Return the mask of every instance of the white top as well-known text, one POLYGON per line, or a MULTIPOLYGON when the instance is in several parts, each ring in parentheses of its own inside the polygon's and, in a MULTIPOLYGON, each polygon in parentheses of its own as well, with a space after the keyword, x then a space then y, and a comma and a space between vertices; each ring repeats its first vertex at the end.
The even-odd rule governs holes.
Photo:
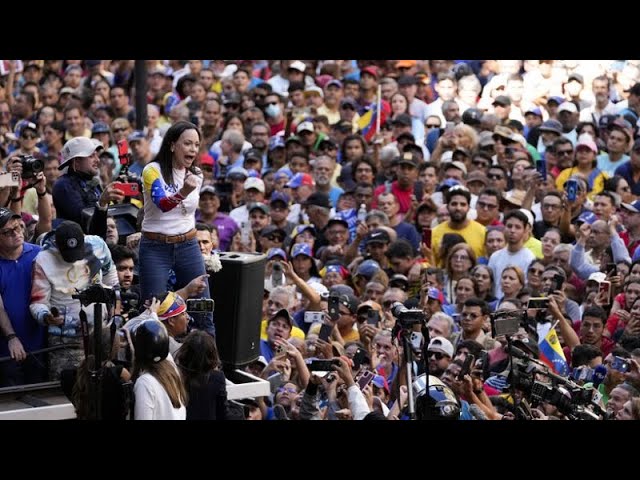
POLYGON ((504 269, 509 266, 515 266, 520 268, 524 274, 526 283, 528 265, 535 259, 535 255, 528 249, 523 247, 517 253, 511 253, 506 247, 493 253, 490 258, 488 265, 493 271, 494 277, 496 296, 500 300, 504 295, 501 288, 501 276, 504 269))
POLYGON ((136 381, 134 387, 135 402, 134 415, 134 420, 186 420, 186 407, 182 404, 179 409, 174 408, 166 391, 154 376, 148 373, 143 373, 136 381))
POLYGON ((166 184, 161 174, 160 165, 156 162, 151 162, 144 169, 142 175, 144 199, 144 218, 141 231, 160 233, 168 235, 176 235, 185 233, 195 228, 195 211, 198 206, 199 193, 203 180, 202 175, 197 175, 198 185, 184 200, 180 201, 172 197, 183 187, 186 170, 178 170, 174 168, 172 172, 174 182, 170 185, 166 184))

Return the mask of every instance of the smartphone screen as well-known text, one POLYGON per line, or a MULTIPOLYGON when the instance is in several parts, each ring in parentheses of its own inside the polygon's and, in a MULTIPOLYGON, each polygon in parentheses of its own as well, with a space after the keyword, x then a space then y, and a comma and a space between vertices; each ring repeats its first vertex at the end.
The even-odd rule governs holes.
POLYGON ((427 248, 431 248, 431 240, 432 232, 431 228, 423 228, 422 235, 422 242, 424 243, 427 248))
POLYGON ((605 300, 608 306, 611 302, 610 294, 611 288, 611 283, 607 281, 604 281, 599 283, 599 293, 603 293, 604 300, 605 300))
POLYGON ((527 309, 544 309, 548 308, 549 303, 550 299, 547 297, 538 297, 536 298, 530 298, 527 305, 527 309))
POLYGON ((374 373, 368 370, 364 370, 359 374, 357 379, 356 380, 357 383, 360 389, 360 390, 364 390, 371 382, 374 376, 374 373))
POLYGON ((538 173, 542 176, 543 181, 546 181, 547 176, 546 169, 546 160, 536 160, 536 169, 538 173))
POLYGON ((367 312, 367 324, 372 325, 377 327, 379 323, 380 319, 380 313, 377 311, 372 309, 367 312))
POLYGON ((326 342, 329 342, 329 340, 333 327, 332 325, 324 324, 322 324, 318 336, 318 338, 326 342))
POLYGON ((328 310, 330 319, 335 322, 336 321, 340 318, 339 301, 338 297, 333 296, 329 298, 328 305, 328 310))
POLYGON ((576 180, 568 180, 565 185, 565 189, 567 194, 567 199, 572 202, 576 201, 578 192, 578 184, 576 180))

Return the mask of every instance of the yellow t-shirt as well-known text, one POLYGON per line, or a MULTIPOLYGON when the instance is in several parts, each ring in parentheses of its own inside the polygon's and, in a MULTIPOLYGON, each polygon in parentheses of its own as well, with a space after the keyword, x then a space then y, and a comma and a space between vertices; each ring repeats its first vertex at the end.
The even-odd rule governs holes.
POLYGON ((474 252, 477 258, 484 255, 484 244, 486 232, 486 228, 482 225, 474 220, 470 220, 466 227, 459 230, 455 230, 449 227, 449 222, 445 222, 438 225, 432 230, 432 250, 436 259, 436 263, 439 268, 443 268, 445 259, 439 258, 439 251, 443 236, 448 233, 455 233, 461 235, 474 252))
POLYGON ((542 245, 541 241, 532 236, 523 244, 523 247, 528 249, 534 254, 537 259, 542 259, 543 257, 542 249, 542 245))
MULTIPOLYGON (((606 173, 600 172, 593 180, 593 182, 588 194, 589 200, 593 200, 596 194, 600 192, 604 189, 604 183, 607 178, 609 178, 606 173)), ((564 185, 571 175, 578 174, 582 173, 576 168, 568 168, 561 171, 561 172, 556 179, 556 188, 560 191, 564 191, 564 185)))

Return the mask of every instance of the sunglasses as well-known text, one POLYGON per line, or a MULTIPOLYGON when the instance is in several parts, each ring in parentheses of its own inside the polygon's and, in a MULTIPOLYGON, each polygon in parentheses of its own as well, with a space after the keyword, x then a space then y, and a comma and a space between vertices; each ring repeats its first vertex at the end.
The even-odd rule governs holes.
POLYGON ((435 352, 429 351, 428 354, 428 358, 436 357, 435 358, 436 360, 440 360, 444 358, 444 354, 440 352, 435 352))
POLYGON ((285 239, 278 235, 268 235, 266 238, 271 241, 276 242, 283 242, 284 240, 285 239))
POLYGON ((114 128, 113 131, 114 133, 123 132, 124 132, 128 129, 126 128, 114 128))
POLYGON ((32 134, 23 134, 22 133, 21 138, 26 139, 36 139, 37 137, 36 135, 32 134))
POLYGON ((495 174, 489 174, 488 177, 489 179, 493 179, 498 180, 505 178, 504 177, 503 175, 495 174))

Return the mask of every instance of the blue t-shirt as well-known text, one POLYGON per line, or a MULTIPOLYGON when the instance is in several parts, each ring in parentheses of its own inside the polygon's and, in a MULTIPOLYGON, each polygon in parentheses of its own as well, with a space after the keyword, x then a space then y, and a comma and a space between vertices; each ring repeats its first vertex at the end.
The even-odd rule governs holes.
MULTIPOLYGON (((22 255, 16 260, 11 260, 0 258, 0 294, 4 303, 4 307, 14 330, 27 352, 43 348, 45 344, 45 328, 37 323, 31 315, 29 310, 32 281, 32 267, 34 259, 41 250, 40 246, 24 243, 22 255)), ((0 342, 0 356, 7 356, 9 353, 6 339, 2 338, 0 342)))

